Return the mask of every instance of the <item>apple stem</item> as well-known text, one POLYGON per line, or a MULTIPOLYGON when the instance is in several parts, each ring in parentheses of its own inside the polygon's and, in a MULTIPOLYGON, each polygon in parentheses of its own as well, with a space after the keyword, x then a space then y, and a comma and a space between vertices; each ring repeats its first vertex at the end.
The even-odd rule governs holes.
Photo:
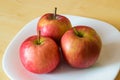
POLYGON ((83 34, 79 32, 78 31, 75 27, 73 29, 76 35, 80 37, 83 37, 83 34))
POLYGON ((56 19, 57 8, 55 7, 54 15, 54 19, 56 19))
POLYGON ((37 43, 38 45, 42 43, 40 41, 41 35, 41 31, 39 31, 38 35, 38 39, 37 43))

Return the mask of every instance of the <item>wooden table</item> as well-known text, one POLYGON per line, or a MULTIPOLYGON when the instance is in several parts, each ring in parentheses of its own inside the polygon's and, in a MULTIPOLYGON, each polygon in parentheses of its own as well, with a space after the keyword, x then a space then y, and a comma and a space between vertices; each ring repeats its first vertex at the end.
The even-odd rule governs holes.
MULTIPOLYGON (((52 12, 54 11, 54 7, 57 7, 58 9, 58 13, 61 14, 68 14, 73 15, 82 16, 99 19, 109 23, 113 25, 119 30, 120 30, 120 0, 1 0, 0 3, 0 80, 9 80, 9 79, 3 71, 2 68, 2 58, 5 50, 7 46, 17 33, 23 26, 31 20, 48 12, 52 12)), ((116 78, 116 80, 120 80, 120 71, 116 78)))

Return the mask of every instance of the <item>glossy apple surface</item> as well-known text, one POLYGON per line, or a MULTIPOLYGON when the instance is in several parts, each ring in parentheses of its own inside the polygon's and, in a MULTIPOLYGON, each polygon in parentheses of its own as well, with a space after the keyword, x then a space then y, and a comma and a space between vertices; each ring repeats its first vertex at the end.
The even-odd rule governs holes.
POLYGON ((92 66, 97 60, 99 56, 101 50, 102 44, 101 40, 99 36, 95 30, 87 26, 75 26, 75 27, 71 29, 66 32, 65 33, 62 37, 61 40, 61 46, 63 53, 64 56, 67 61, 72 67, 79 68, 86 68, 92 66))
POLYGON ((43 15, 38 22, 37 29, 37 31, 41 31, 41 35, 44 36, 50 37, 56 41, 57 42, 59 42, 60 39, 65 32, 72 27, 70 22, 68 18, 64 16, 56 14, 56 16, 54 19, 54 14, 52 13, 48 13, 44 15, 43 15))
POLYGON ((28 38, 21 44, 20 49, 20 58, 22 63, 26 69, 34 73, 41 74, 47 73, 52 71, 56 68, 60 61, 60 55, 58 47, 54 40, 51 40, 53 39, 47 37, 43 37, 41 36, 39 44, 38 42, 38 38, 35 34, 35 36, 32 36, 28 38))

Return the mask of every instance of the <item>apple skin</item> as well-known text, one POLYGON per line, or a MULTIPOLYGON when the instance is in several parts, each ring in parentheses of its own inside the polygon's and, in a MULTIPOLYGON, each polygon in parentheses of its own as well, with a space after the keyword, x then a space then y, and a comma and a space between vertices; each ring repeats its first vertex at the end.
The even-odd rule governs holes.
POLYGON ((56 41, 56 42, 60 42, 60 40, 62 36, 68 29, 72 28, 72 27, 71 23, 67 17, 60 15, 56 14, 56 19, 54 19, 54 14, 52 13, 48 13, 44 15, 39 19, 37 26, 37 32, 40 31, 41 31, 41 35, 44 36, 50 37, 56 41))
POLYGON ((34 73, 41 74, 47 73, 52 71, 56 68, 60 61, 60 54, 59 49, 55 41, 50 38, 41 36, 40 40, 41 44, 37 44, 37 39, 39 38, 35 35, 33 36, 32 36, 28 38, 21 44, 20 49, 20 58, 22 63, 27 70, 34 73))
POLYGON ((93 65, 97 60, 99 56, 101 50, 102 44, 101 40, 99 36, 95 30, 87 26, 75 26, 75 28, 74 26, 75 30, 81 34, 81 36, 76 35, 76 34, 73 28, 72 28, 66 32, 64 34, 61 39, 61 45, 62 51, 66 61, 73 67, 78 68, 87 68, 93 65))

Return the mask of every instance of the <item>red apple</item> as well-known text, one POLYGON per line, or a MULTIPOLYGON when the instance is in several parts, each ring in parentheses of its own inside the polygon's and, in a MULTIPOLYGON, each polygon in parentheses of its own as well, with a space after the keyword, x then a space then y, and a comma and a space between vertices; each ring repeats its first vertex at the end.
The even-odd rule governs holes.
POLYGON ((94 29, 87 26, 76 26, 66 32, 65 33, 62 37, 61 40, 61 46, 63 53, 64 56, 67 61, 72 67, 79 68, 86 68, 92 66, 97 60, 99 56, 101 49, 102 43, 100 38, 96 31, 94 29))
POLYGON ((50 38, 41 36, 39 41, 37 35, 34 36, 32 36, 28 38, 21 44, 20 49, 20 58, 22 63, 26 69, 34 73, 43 74, 43 73, 47 73, 52 71, 56 68, 60 61, 60 55, 58 47, 55 41, 50 38))
POLYGON ((41 31, 41 35, 45 36, 50 37, 56 41, 57 42, 59 42, 62 36, 66 31, 72 27, 70 22, 68 18, 64 16, 57 14, 56 13, 56 7, 55 9, 55 13, 48 13, 42 16, 38 22, 37 29, 37 31, 41 31))

